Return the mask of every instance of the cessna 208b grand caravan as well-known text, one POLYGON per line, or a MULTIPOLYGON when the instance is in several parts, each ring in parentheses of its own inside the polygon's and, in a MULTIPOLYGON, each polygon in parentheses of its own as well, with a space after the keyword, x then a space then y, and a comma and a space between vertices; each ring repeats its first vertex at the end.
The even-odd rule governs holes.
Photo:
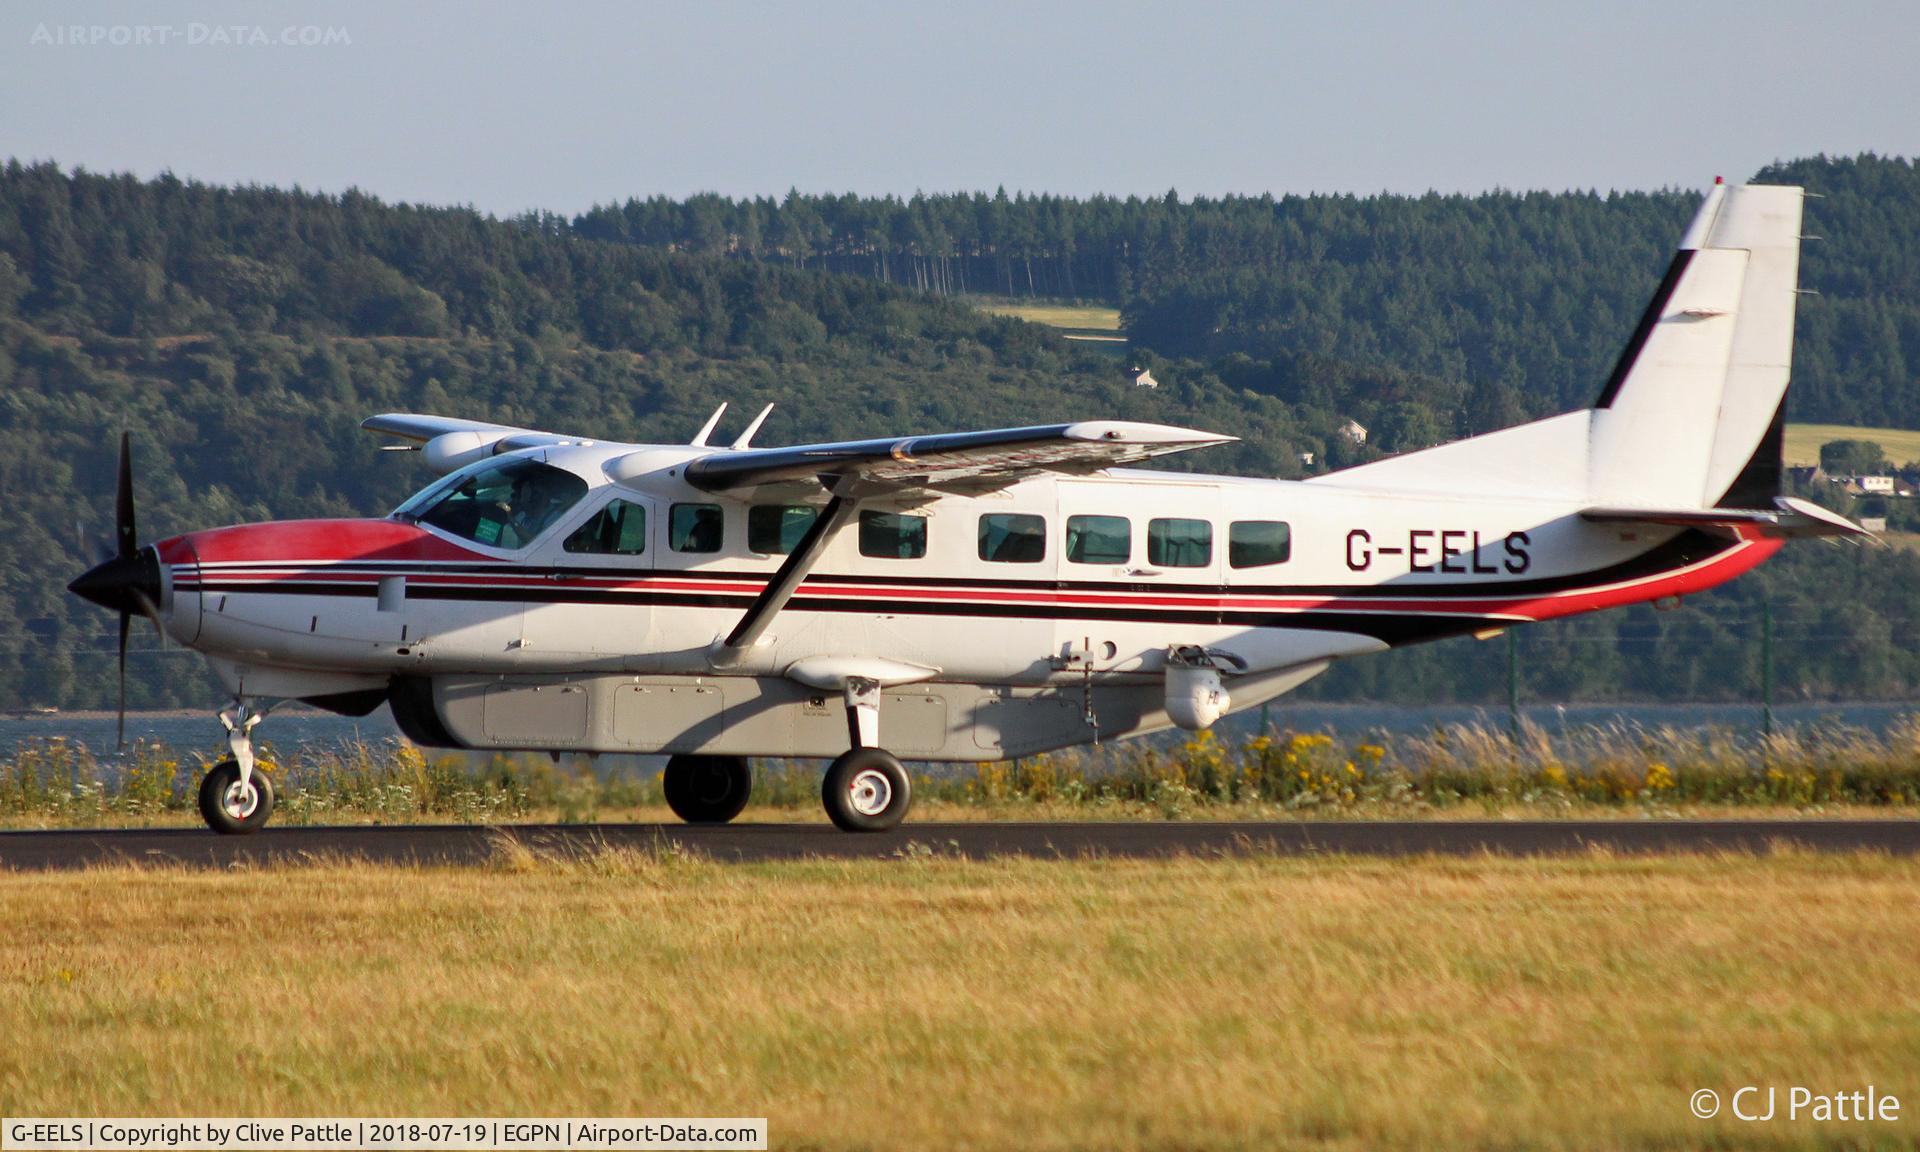
POLYGON ((251 731, 271 707, 290 698, 357 715, 386 703, 409 739, 441 748, 668 754, 662 785, 674 812, 692 822, 727 822, 748 800, 750 756, 835 757, 822 785, 825 808, 843 830, 894 827, 910 806, 910 781, 895 754, 928 761, 986 761, 1178 726, 1193 730, 1286 692, 1341 660, 1408 644, 1694 593, 1751 570, 1791 536, 1858 532, 1847 520, 1780 494, 1781 442, 1795 308, 1802 190, 1715 183, 1617 365, 1591 408, 1297 482, 1122 468, 1157 455, 1221 444, 1234 438, 1166 426, 1104 421, 764 449, 749 446, 765 412, 727 449, 707 444, 720 413, 686 446, 624 444, 427 415, 376 415, 364 427, 411 441, 442 478, 381 519, 280 522, 212 529, 138 546, 123 440, 116 556, 74 581, 74 592, 122 613, 141 612, 209 661, 235 698, 222 714, 232 754, 204 778, 200 809, 217 832, 249 832, 273 809, 273 783, 254 761, 251 731))

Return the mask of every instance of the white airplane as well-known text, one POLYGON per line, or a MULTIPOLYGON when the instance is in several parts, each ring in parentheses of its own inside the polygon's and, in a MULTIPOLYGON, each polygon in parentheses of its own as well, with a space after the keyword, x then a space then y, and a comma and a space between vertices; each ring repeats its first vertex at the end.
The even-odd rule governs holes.
POLYGON ((835 757, 822 785, 825 810, 843 830, 890 829, 910 807, 910 780, 895 754, 926 761, 987 761, 1168 728, 1205 729, 1226 713, 1277 697, 1344 659, 1408 644, 1694 593, 1730 580, 1768 558, 1786 537, 1859 532, 1849 521, 1780 493, 1782 427, 1793 333, 1802 190, 1715 184, 1593 407, 1302 481, 1167 473, 1119 466, 1234 438, 1150 424, 1103 421, 766 449, 750 447, 766 410, 727 448, 708 445, 721 411, 685 446, 615 443, 435 416, 381 414, 363 427, 412 441, 441 478, 382 519, 274 522, 194 532, 138 547, 124 439, 119 480, 118 554, 72 582, 72 591, 121 613, 122 675, 128 614, 139 611, 208 660, 235 699, 222 714, 232 755, 207 773, 200 810, 216 832, 250 832, 267 822, 275 792, 254 758, 250 732, 272 706, 289 698, 356 715, 386 704, 409 739, 433 747, 670 755, 662 783, 671 808, 689 822, 727 822, 749 798, 748 756, 835 757))

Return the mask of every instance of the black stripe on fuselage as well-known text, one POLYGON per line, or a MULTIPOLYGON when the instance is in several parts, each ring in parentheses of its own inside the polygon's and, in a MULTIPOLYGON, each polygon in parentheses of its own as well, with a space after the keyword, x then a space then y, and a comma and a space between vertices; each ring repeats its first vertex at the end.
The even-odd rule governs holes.
POLYGON ((1695 249, 1682 249, 1677 251, 1654 295, 1640 319, 1628 343, 1617 360, 1608 380, 1593 407, 1605 409, 1611 406, 1632 370, 1693 257, 1695 249))
POLYGON ((1767 429, 1752 455, 1714 507, 1726 509, 1773 509, 1776 499, 1782 492, 1784 465, 1783 453, 1786 399, 1784 393, 1767 429))
MULTIPOLYGON (((995 603, 809 595, 802 592, 789 603, 786 610, 865 614, 1203 624, 1343 632, 1370 636, 1395 647, 1509 626, 1515 620, 1474 612, 1379 612, 1332 608, 1292 610, 1098 604, 995 603)), ((744 588, 739 594, 648 589, 599 589, 555 584, 548 586, 514 587, 422 584, 408 588, 410 598, 452 601, 539 604, 571 603, 628 606, 745 609, 754 603, 755 592, 744 588)), ((1556 590, 1601 586, 1690 565, 1734 547, 1715 537, 1692 530, 1629 561, 1577 577, 1468 586, 1455 594, 1501 597, 1527 594, 1549 584, 1556 590)), ((326 582, 235 583, 204 581, 199 589, 206 593, 373 597, 373 588, 326 582)), ((1434 589, 1418 586, 1399 586, 1393 596, 1429 596, 1434 589)), ((1229 595, 1247 590, 1209 586, 1203 590, 1211 595, 1229 595)), ((1295 587, 1282 594, 1319 595, 1317 590, 1295 587)), ((1352 595, 1356 589, 1333 588, 1333 595, 1352 595)), ((1145 591, 1168 592, 1149 585, 1145 591)))
MULTIPOLYGON (((1370 636, 1395 645, 1430 640, 1506 626, 1514 622, 1480 615, 1397 613, 1311 609, 1292 611, 1070 604, 997 603, 962 601, 891 601, 875 599, 796 595, 783 610, 850 614, 1199 624, 1346 632, 1370 636)), ((735 609, 744 611, 755 601, 753 596, 663 591, 468 587, 450 586, 409 589, 411 599, 475 602, 735 609)), ((324 596, 358 596, 366 594, 337 584, 304 584, 291 582, 271 584, 205 585, 206 593, 324 596)))

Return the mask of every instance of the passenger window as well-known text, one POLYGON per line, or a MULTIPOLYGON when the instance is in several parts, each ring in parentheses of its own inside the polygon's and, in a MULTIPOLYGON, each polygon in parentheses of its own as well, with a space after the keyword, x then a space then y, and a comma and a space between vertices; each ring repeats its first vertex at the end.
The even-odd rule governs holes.
POLYGON ((1125 564, 1131 561, 1131 522, 1125 517, 1097 515, 1077 515, 1068 518, 1066 536, 1066 559, 1071 562, 1085 564, 1125 564))
POLYGON ((724 521, 721 506, 714 504, 676 504, 670 508, 669 535, 670 547, 675 551, 689 553, 713 553, 719 551, 722 543, 724 521))
POLYGON ((927 546, 927 518, 913 515, 863 510, 859 517, 859 549, 862 556, 880 558, 913 559, 924 557, 927 546))
POLYGON ((1208 566, 1211 558, 1211 523, 1205 520, 1172 518, 1150 520, 1148 535, 1148 559, 1151 564, 1177 568, 1195 568, 1208 566))
POLYGON ((1263 521, 1235 521, 1230 524, 1229 545, 1229 563, 1232 568, 1248 568, 1284 563, 1290 558, 1290 525, 1285 522, 1263 521))
POLYGON ((645 507, 622 499, 614 499, 564 541, 564 550, 571 553, 638 555, 645 552, 647 524, 645 507))
POLYGON ((756 505, 748 509, 748 546, 751 551, 763 554, 790 554, 819 516, 819 508, 806 505, 790 506, 768 505, 756 505))
POLYGON ((978 552, 980 559, 993 562, 1018 563, 1036 563, 1044 560, 1046 549, 1046 525, 1043 517, 1029 514, 990 514, 979 517, 978 552))

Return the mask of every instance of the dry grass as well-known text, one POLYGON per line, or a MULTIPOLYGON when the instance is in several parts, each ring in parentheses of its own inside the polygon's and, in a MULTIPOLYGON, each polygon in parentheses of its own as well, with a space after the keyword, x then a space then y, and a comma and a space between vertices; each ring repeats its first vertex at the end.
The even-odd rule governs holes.
POLYGON ((1920 1084, 1920 1011, 1908 993, 1920 975, 1920 862, 1871 856, 1412 860, 948 861, 720 866, 673 855, 615 852, 562 863, 513 848, 493 871, 427 871, 338 864, 234 874, 133 869, 0 877, 0 1097, 10 1114, 160 1114, 297 1115, 769 1115, 775 1146, 877 1148, 1671 1147, 1750 1142, 1911 1144, 1915 1100, 1894 1127, 1696 1122, 1686 1110, 1693 1088, 1778 1083, 1914 1092, 1920 1084))
POLYGON ((1117 308, 1098 305, 1085 305, 1061 302, 1037 302, 1004 298, 982 298, 975 301, 975 306, 989 314, 1012 317, 1055 328, 1100 330, 1118 333, 1120 326, 1120 314, 1117 308))
POLYGON ((1848 439, 1865 440, 1878 443, 1886 455, 1897 465, 1920 460, 1920 431, 1821 424, 1787 424, 1783 447, 1783 458, 1788 465, 1818 465, 1820 446, 1834 440, 1848 439))

